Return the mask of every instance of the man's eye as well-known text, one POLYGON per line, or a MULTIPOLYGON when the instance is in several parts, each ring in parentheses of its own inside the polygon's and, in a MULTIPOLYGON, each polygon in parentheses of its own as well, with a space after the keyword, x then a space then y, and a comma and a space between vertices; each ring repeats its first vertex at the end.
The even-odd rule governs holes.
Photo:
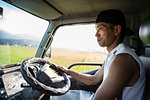
POLYGON ((103 27, 98 27, 97 30, 101 30, 102 28, 103 27))
POLYGON ((99 29, 102 29, 102 27, 99 27, 99 29))

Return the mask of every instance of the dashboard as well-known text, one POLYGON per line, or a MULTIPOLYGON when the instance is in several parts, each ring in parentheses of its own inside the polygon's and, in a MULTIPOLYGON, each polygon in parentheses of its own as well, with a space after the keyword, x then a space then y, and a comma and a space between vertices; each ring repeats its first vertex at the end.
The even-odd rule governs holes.
POLYGON ((42 100, 40 99, 45 100, 49 100, 49 95, 48 97, 47 95, 48 99, 45 99, 45 95, 44 95, 40 92, 35 89, 34 89, 28 84, 27 83, 24 79, 22 75, 20 70, 20 66, 21 64, 17 65, 15 63, 12 67, 11 63, 10 66, 0 67, 0 100, 42 100), (44 99, 42 99, 43 97, 44 99))
MULTIPOLYGON (((39 100, 41 99, 39 98, 44 98, 41 92, 40 92, 35 89, 34 89, 28 85, 26 81, 24 79, 20 71, 20 65, 16 65, 12 67, 4 68, 0 67, 0 100, 28 100, 32 98, 34 100, 34 99, 39 100), (21 85, 24 83, 26 85, 21 85)), ((99 87, 100 83, 99 83, 94 86, 89 86, 81 83, 75 80, 70 77, 69 77, 71 81, 71 88, 69 89, 74 90, 85 90, 95 92, 98 87, 99 87)), ((95 73, 98 69, 95 70, 94 69, 92 73, 91 71, 86 73, 86 74, 90 74, 95 73)), ((42 99, 45 100, 50 100, 48 99, 42 99)), ((49 99, 49 96, 48 97, 49 99)))
POLYGON ((18 92, 22 91, 23 89, 21 86, 22 83, 26 83, 26 82, 23 78, 20 72, 12 72, 12 73, 4 75, 3 76, 2 78, 3 80, 7 95, 10 96, 16 94, 18 92))
POLYGON ((24 80, 22 75, 20 71, 20 66, 14 66, 16 67, 12 67, 1 70, 0 71, 1 75, 0 73, 0 99, 4 100, 14 95, 15 95, 24 89, 24 88, 21 87, 21 86, 22 83, 26 83, 26 81, 24 80))

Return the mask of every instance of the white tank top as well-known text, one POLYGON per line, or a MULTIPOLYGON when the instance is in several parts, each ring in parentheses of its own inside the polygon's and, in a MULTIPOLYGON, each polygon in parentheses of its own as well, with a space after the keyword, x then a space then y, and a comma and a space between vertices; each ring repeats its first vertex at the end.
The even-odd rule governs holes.
POLYGON ((135 52, 128 47, 126 46, 122 43, 120 44, 109 53, 105 61, 104 66, 104 71, 103 80, 105 80, 105 79, 108 74, 109 68, 113 58, 116 57, 114 56, 118 54, 125 53, 130 54, 138 63, 140 67, 140 77, 138 81, 132 86, 128 87, 125 87, 123 90, 122 96, 122 100, 142 100, 143 95, 145 87, 145 68, 138 56, 135 53, 135 52))

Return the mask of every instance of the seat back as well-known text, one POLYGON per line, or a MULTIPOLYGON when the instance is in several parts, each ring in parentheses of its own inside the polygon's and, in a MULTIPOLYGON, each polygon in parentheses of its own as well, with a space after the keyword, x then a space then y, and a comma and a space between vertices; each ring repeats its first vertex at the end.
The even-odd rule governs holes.
POLYGON ((146 84, 145 91, 144 96, 145 94, 145 99, 143 100, 150 100, 150 57, 142 56, 138 57, 140 58, 146 68, 146 84))
POLYGON ((143 100, 150 100, 150 17, 148 17, 148 18, 144 20, 140 27, 139 36, 140 34, 140 39, 141 39, 145 49, 144 52, 143 56, 141 56, 139 57, 143 63, 146 68, 146 84, 145 91, 144 96, 145 94, 145 99, 143 100))

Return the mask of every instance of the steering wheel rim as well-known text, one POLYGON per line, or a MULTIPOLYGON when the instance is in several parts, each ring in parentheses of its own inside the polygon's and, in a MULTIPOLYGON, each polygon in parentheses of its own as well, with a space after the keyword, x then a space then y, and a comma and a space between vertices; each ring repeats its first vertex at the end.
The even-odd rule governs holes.
POLYGON ((58 95, 62 95, 68 92, 70 88, 71 84, 70 86, 70 80, 67 76, 61 69, 57 68, 55 64, 49 61, 42 58, 30 57, 32 58, 28 58, 23 61, 21 65, 21 72, 23 76, 23 77, 27 82, 31 86, 42 93, 49 95, 58 96, 58 95), (39 81, 34 77, 33 76, 29 70, 29 65, 33 63, 43 64, 47 64, 51 65, 48 67, 50 67, 54 70, 60 75, 64 77, 64 80, 65 86, 61 88, 55 88, 48 86, 44 84, 39 81))

